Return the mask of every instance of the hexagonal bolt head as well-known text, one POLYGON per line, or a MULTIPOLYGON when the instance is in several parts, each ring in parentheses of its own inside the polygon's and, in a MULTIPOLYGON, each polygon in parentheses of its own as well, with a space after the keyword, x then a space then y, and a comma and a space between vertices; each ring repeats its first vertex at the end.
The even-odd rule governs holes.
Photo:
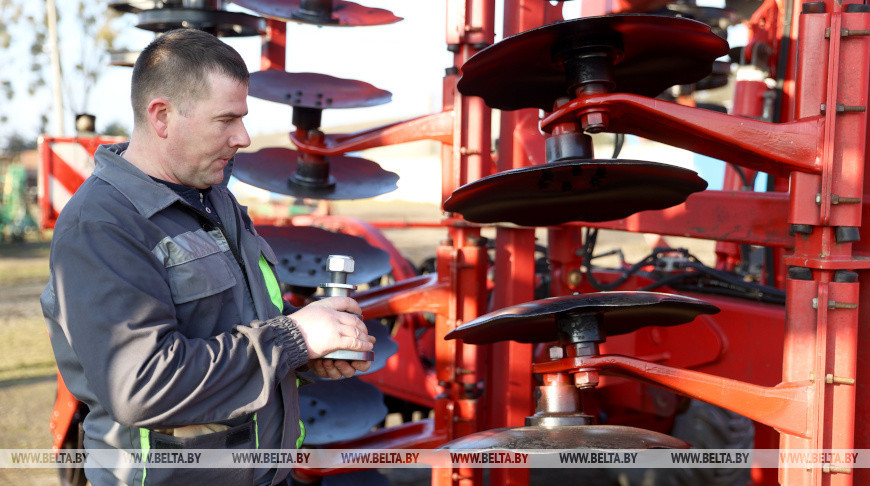
POLYGON ((599 383, 599 373, 596 371, 581 371, 574 374, 574 383, 577 388, 582 389, 592 388, 596 387, 599 383))
POLYGON ((343 255, 329 255, 327 262, 327 267, 329 272, 341 272, 352 273, 354 270, 354 261, 352 257, 343 255))
POLYGON ((605 113, 601 112, 590 112, 581 116, 580 122, 582 129, 589 133, 599 133, 605 130, 608 122, 608 119, 605 113))

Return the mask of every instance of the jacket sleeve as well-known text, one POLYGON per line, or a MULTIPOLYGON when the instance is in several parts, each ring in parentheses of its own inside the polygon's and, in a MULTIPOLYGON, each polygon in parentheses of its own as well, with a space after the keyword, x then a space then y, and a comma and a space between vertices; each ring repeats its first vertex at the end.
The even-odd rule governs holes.
POLYGON ((291 371, 307 361, 307 347, 292 318, 282 316, 263 322, 240 323, 231 331, 209 338, 189 338, 180 334, 165 268, 134 232, 110 222, 80 222, 55 238, 52 250, 52 284, 56 293, 57 319, 82 367, 88 386, 115 421, 128 426, 166 428, 223 421, 255 412, 277 397, 277 384, 291 371))

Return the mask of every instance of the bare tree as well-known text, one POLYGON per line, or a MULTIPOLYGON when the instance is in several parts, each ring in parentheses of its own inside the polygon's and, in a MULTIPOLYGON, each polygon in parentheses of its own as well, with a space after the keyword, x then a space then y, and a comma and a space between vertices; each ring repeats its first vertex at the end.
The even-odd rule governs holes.
POLYGON ((88 112, 91 95, 100 77, 108 65, 110 51, 115 49, 119 31, 117 20, 122 15, 114 10, 106 7, 105 3, 89 0, 78 0, 76 7, 77 21, 83 35, 80 36, 79 50, 77 58, 71 69, 66 64, 63 76, 65 94, 69 107, 74 114, 88 112))
MULTIPOLYGON (((0 63, 3 67, 0 74, 0 139, 8 138, 13 134, 36 138, 38 134, 47 132, 52 99, 48 83, 52 78, 49 59, 48 32, 45 3, 25 0, 0 0, 0 63)), ((62 84, 64 88, 66 115, 86 112, 90 109, 91 95, 108 63, 108 50, 115 48, 119 32, 129 24, 100 0, 78 0, 74 2, 58 2, 58 18, 62 84)))

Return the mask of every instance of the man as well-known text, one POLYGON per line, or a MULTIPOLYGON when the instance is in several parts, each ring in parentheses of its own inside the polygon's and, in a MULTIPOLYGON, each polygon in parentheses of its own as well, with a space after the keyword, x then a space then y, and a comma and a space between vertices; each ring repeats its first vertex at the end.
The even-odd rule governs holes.
MULTIPOLYGON (((86 449, 234 448, 291 449, 299 446, 302 436, 295 370, 308 363, 319 376, 337 378, 368 370, 369 363, 318 359, 336 349, 371 350, 374 339, 368 336, 355 300, 343 297, 327 298, 286 315, 274 272, 275 256, 226 187, 235 152, 251 143, 241 119, 247 112, 248 71, 239 54, 214 36, 195 30, 176 30, 159 37, 142 52, 134 68, 131 93, 135 120, 131 142, 98 148, 94 173, 73 196, 58 219, 52 243, 50 281, 41 298, 57 363, 66 385, 90 410, 84 424, 86 449)), ((85 471, 94 486, 121 484, 284 484, 287 469, 126 469, 95 466, 85 471)))

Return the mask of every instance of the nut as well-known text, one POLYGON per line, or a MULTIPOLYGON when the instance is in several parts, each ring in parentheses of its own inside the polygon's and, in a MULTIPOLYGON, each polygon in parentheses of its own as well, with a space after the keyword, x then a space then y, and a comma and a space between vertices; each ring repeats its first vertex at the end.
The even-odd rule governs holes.
POLYGON ((574 374, 574 383, 577 388, 582 389, 592 388, 596 387, 599 383, 599 375, 597 371, 580 371, 574 374))
POLYGON ((354 270, 354 261, 352 257, 343 255, 329 255, 327 262, 328 271, 333 272, 341 272, 352 273, 354 270))
POLYGON ((580 120, 581 126, 587 133, 599 133, 605 130, 608 121, 605 113, 594 111, 582 115, 580 120))

